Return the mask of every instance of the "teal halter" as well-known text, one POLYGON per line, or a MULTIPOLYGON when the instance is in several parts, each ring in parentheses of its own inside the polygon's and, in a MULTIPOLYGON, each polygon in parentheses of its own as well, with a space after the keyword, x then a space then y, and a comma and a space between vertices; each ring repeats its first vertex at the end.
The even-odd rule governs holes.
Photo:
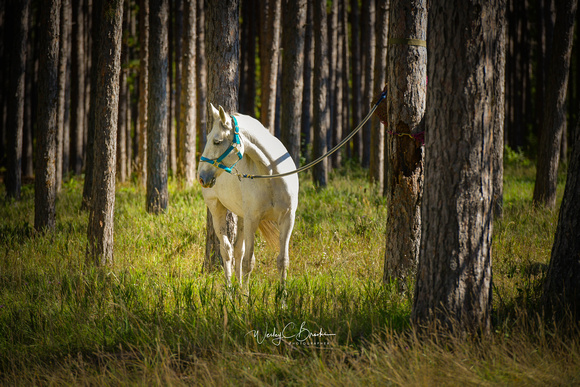
POLYGON ((205 157, 201 156, 200 161, 209 163, 216 167, 221 169, 231 174, 232 172, 232 168, 243 158, 243 154, 240 152, 238 147, 241 143, 239 132, 239 127, 237 121, 233 115, 231 117, 234 123, 235 130, 234 131, 234 135, 232 143, 226 150, 222 155, 215 159, 209 159, 205 157), (222 163, 223 160, 230 155, 230 153, 235 150, 237 151, 237 155, 239 159, 233 164, 229 167, 222 163))

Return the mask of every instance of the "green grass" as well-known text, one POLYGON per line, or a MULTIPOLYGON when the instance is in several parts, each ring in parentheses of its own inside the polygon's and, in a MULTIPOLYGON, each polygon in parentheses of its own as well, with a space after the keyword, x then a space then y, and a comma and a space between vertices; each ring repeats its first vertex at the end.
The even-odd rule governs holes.
POLYGON ((537 306, 557 220, 557 213, 531 206, 534 166, 517 157, 506 165, 504 218, 494 223, 494 333, 486 340, 417 336, 409 325, 413 289, 401 294, 396 286, 382 286, 386 208, 384 199, 366 181, 365 172, 351 167, 333 173, 328 189, 318 190, 302 175, 299 210, 292 240, 286 307, 282 307, 274 252, 258 239, 255 268, 247 297, 235 288, 225 289, 222 272, 202 273, 206 211, 198 186, 186 191, 170 182, 170 206, 165 214, 157 216, 146 214, 144 191, 129 184, 118 185, 115 213, 115 265, 99 270, 85 263, 87 214, 80 210, 82 181, 74 179, 65 184, 57 202, 57 232, 37 235, 33 229, 33 188, 26 186, 20 203, 4 203, 0 208, 0 383, 5 384, 126 384, 293 385, 310 384, 333 385, 355 384, 436 385, 440 384, 517 385, 576 384, 580 382, 580 335, 577 329, 567 330, 539 319, 537 306), (326 335, 302 341, 307 331, 326 335), (284 341, 276 338, 286 325, 284 341))

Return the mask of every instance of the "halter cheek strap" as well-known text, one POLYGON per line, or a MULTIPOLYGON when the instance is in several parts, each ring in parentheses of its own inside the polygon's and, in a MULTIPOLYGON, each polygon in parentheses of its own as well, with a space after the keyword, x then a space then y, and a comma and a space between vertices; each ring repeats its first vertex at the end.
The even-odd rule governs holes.
POLYGON ((235 127, 233 140, 231 145, 227 148, 225 152, 216 159, 209 159, 205 157, 201 156, 200 161, 209 163, 216 167, 221 169, 231 174, 232 172, 232 168, 243 158, 243 154, 239 151, 239 146, 241 143, 239 132, 239 127, 236 118, 233 116, 231 116, 235 127), (229 167, 222 163, 223 160, 231 154, 230 153, 235 150, 238 157, 237 161, 229 167))

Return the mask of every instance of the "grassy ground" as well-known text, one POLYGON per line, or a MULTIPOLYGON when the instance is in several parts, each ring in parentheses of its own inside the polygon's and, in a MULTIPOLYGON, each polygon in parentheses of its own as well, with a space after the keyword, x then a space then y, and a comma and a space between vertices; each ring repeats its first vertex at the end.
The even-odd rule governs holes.
POLYGON ((202 273, 205 232, 205 209, 199 187, 184 191, 173 183, 170 187, 170 205, 166 214, 159 216, 146 214, 144 192, 131 184, 117 186, 114 266, 99 271, 85 264, 87 214, 80 211, 82 181, 72 180, 65 185, 57 203, 57 231, 43 236, 33 231, 33 187, 24 187, 22 202, 0 205, 0 384, 123 384, 292 385, 305 384, 338 385, 351 384, 440 385, 571 385, 580 383, 580 334, 577 329, 562 329, 558 323, 543 322, 536 311, 557 220, 557 213, 531 207, 534 169, 524 158, 514 158, 506 168, 505 217, 494 224, 494 334, 484 340, 417 336, 408 324, 413 295, 381 284, 384 248, 385 202, 366 181, 363 171, 348 168, 334 173, 328 188, 318 192, 303 175, 298 213, 291 246, 291 262, 285 308, 281 308, 274 252, 259 240, 256 254, 257 262, 248 296, 224 289, 222 273, 202 273))

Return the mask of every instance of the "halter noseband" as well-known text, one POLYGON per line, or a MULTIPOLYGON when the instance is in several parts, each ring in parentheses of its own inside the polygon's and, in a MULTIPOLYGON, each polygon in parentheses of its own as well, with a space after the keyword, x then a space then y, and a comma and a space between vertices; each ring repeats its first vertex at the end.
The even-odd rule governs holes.
POLYGON ((216 167, 221 169, 231 174, 232 172, 232 168, 243 158, 243 154, 240 151, 238 147, 241 143, 239 132, 239 127, 237 121, 233 115, 231 117, 234 123, 235 130, 234 131, 234 136, 231 144, 222 155, 215 159, 209 159, 205 157, 201 156, 200 161, 209 163, 216 167), (239 159, 233 164, 229 167, 222 163, 223 160, 230 155, 233 150, 237 151, 237 155, 239 159))

